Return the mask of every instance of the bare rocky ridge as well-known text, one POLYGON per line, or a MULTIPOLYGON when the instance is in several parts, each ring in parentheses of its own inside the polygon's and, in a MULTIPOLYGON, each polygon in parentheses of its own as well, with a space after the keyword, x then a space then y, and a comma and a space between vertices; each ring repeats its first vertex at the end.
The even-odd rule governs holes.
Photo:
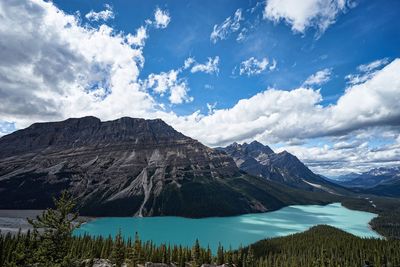
POLYGON ((314 203, 326 203, 325 196, 317 195, 304 196, 302 192, 293 190, 259 178, 249 176, 241 172, 231 157, 223 152, 212 149, 178 132, 161 120, 150 120, 127 118, 103 122, 91 116, 59 122, 37 123, 27 128, 0 138, 0 209, 42 209, 51 206, 53 196, 65 189, 69 190, 77 198, 81 214, 96 216, 132 216, 178 215, 192 217, 221 216, 264 211, 276 209, 289 204, 314 203))
POLYGON ((262 177, 268 180, 274 181, 292 187, 310 191, 320 191, 335 194, 347 194, 346 190, 326 180, 319 175, 314 173, 295 156, 286 151, 275 153, 271 148, 256 141, 252 141, 254 142, 241 144, 235 143, 223 148, 218 148, 218 150, 223 151, 232 157, 239 169, 251 175, 262 177))

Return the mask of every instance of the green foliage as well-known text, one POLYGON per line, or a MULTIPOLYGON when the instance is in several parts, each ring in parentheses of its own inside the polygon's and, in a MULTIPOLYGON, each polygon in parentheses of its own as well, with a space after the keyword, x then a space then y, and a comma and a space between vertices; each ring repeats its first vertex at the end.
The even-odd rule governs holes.
MULTIPOLYGON (((364 262, 368 261, 374 266, 400 266, 400 240, 366 239, 360 238, 335 228, 328 226, 316 226, 305 232, 284 237, 263 240, 251 245, 256 261, 256 265, 261 266, 326 266, 364 266, 364 262)), ((247 254, 248 259, 250 252, 250 247, 247 254)))
MULTIPOLYGON (((242 267, 263 266, 285 267, 332 266, 363 266, 365 260, 376 266, 400 266, 400 240, 362 239, 332 227, 326 226, 316 226, 306 232, 284 237, 262 240, 246 248, 227 251, 220 245, 214 258, 209 248, 202 248, 197 240, 192 247, 172 246, 164 244, 156 245, 151 242, 142 242, 137 234, 134 241, 127 240, 125 243, 120 232, 115 238, 93 237, 86 236, 72 237, 66 248, 67 255, 61 263, 42 263, 38 266, 73 266, 77 263, 96 258, 111 259, 118 267, 124 262, 131 266, 148 262, 163 262, 168 264, 173 263, 177 266, 184 267, 186 263, 194 263, 198 265, 205 263, 219 264, 224 263, 230 266, 242 267)), ((30 266, 38 262, 30 256, 32 247, 35 252, 35 239, 32 234, 8 235, 0 235, 0 266, 30 266)))
POLYGON ((194 266, 199 266, 203 263, 202 260, 200 248, 200 245, 198 239, 196 239, 195 244, 193 247, 192 251, 193 265, 194 266))
MULTIPOLYGON (((48 209, 41 215, 37 216, 36 220, 28 220, 34 229, 33 254, 34 261, 43 265, 44 266, 52 266, 56 265, 63 266, 67 266, 70 262, 68 258, 68 249, 70 245, 72 233, 75 228, 79 226, 76 222, 79 213, 74 212, 75 207, 75 203, 71 196, 65 191, 63 191, 59 199, 54 199, 55 209, 48 209)), ((23 257, 22 251, 19 256, 23 257)))
POLYGON ((116 266, 117 267, 121 267, 125 260, 125 247, 124 240, 123 240, 121 231, 120 229, 115 239, 111 257, 112 261, 116 266))
POLYGON ((245 265, 247 267, 254 267, 256 262, 254 254, 254 252, 251 245, 250 245, 247 251, 245 265))
POLYGON ((225 257, 224 253, 224 250, 222 245, 220 243, 217 250, 217 264, 220 265, 224 264, 225 262, 224 255, 225 257))

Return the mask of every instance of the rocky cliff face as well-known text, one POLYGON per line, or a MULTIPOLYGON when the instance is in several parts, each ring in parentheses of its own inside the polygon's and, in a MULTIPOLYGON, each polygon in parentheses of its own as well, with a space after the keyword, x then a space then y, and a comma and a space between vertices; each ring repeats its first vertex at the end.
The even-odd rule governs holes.
POLYGON ((234 143, 224 148, 218 148, 218 150, 226 152, 228 155, 232 156, 237 166, 242 170, 252 175, 262 177, 266 179, 297 188, 309 191, 320 191, 335 194, 341 194, 346 193, 344 189, 339 187, 332 183, 322 178, 321 176, 314 173, 308 168, 295 156, 286 151, 275 153, 271 148, 256 141, 249 143, 240 144, 234 143))
POLYGON ((297 196, 302 192, 292 192, 290 196, 285 195, 286 189, 243 174, 230 156, 223 152, 212 149, 176 131, 161 120, 150 120, 127 118, 104 122, 94 117, 77 118, 59 122, 39 123, 0 138, 0 208, 24 209, 29 208, 45 208, 52 204, 52 197, 67 188, 77 199, 81 213, 85 215, 119 216, 134 215, 142 216, 163 215, 178 215, 192 217, 217 216, 263 211, 279 208, 287 204, 306 202, 321 202, 319 198, 297 196))

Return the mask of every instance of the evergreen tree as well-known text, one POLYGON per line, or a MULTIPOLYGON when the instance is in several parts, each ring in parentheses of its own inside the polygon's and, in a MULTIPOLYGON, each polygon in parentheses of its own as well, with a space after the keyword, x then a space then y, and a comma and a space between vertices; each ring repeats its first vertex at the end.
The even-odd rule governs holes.
POLYGON ((195 243, 192 249, 192 257, 194 265, 195 266, 200 266, 202 262, 201 263, 200 254, 200 245, 198 239, 196 239, 195 243))
POLYGON ((73 230, 80 225, 76 223, 79 214, 74 211, 75 207, 75 202, 71 196, 65 191, 63 191, 59 199, 53 199, 55 204, 55 209, 48 209, 45 211, 34 220, 28 219, 29 223, 33 226, 35 235, 39 238, 38 246, 36 249, 34 257, 36 262, 40 263, 45 266, 55 266, 67 264, 68 259, 67 259, 69 244, 71 240, 73 230), (41 232, 40 235, 37 233, 41 232))
POLYGON ((144 262, 144 254, 142 251, 142 245, 141 241, 137 232, 135 234, 135 240, 133 245, 133 249, 131 261, 134 267, 136 265, 144 262))
POLYGON ((254 253, 252 247, 253 246, 249 246, 246 257, 246 267, 254 267, 256 262, 255 263, 255 258, 254 253))
POLYGON ((220 243, 219 244, 217 251, 217 264, 220 265, 224 264, 224 250, 220 243))
POLYGON ((225 261, 229 267, 232 267, 233 265, 232 251, 231 246, 229 250, 226 254, 226 261, 225 261))
POLYGON ((119 230, 118 234, 117 234, 115 239, 111 258, 112 262, 117 266, 115 267, 121 267, 125 260, 125 245, 122 236, 121 230, 119 230))

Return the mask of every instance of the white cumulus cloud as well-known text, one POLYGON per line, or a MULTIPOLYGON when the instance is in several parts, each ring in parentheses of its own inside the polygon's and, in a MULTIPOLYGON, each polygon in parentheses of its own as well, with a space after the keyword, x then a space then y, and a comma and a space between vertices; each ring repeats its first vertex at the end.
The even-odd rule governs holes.
POLYGON ((357 67, 358 73, 354 74, 350 74, 345 77, 345 80, 346 78, 348 84, 353 85, 362 83, 370 79, 383 67, 389 63, 389 59, 388 58, 384 58, 382 59, 376 60, 367 64, 363 64, 357 67))
POLYGON ((240 100, 232 108, 215 110, 212 115, 195 114, 172 122, 182 131, 201 140, 205 140, 208 145, 221 145, 237 141, 243 141, 255 139, 268 143, 287 142, 291 140, 301 140, 320 137, 331 137, 345 135, 355 130, 388 125, 399 127, 400 115, 400 78, 398 74, 400 70, 400 59, 396 59, 381 70, 368 81, 348 88, 335 104, 324 106, 320 104, 323 99, 319 91, 309 88, 300 88, 289 91, 274 89, 268 89, 249 98, 240 100))
POLYGON ((166 10, 162 10, 159 8, 157 8, 154 14, 154 19, 155 27, 158 28, 166 28, 170 22, 171 20, 171 18, 168 11, 166 10))
POLYGON ((331 79, 332 70, 328 68, 325 68, 325 69, 318 71, 310 76, 304 81, 304 85, 321 85, 327 82, 331 79))
POLYGON ((352 172, 361 172, 370 170, 371 168, 399 166, 400 162, 400 136, 398 132, 387 129, 381 129, 378 131, 359 131, 361 134, 355 134, 350 138, 356 140, 350 141, 335 141, 331 144, 330 140, 324 140, 329 144, 308 146, 292 145, 281 147, 278 151, 286 150, 296 155, 315 172, 328 176, 334 176, 346 174, 352 172), (383 145, 378 149, 375 149, 370 143, 371 140, 375 140, 382 137, 382 133, 390 133, 394 134, 392 140, 389 144, 383 145))
POLYGON ((97 28, 81 26, 80 18, 75 15, 69 15, 60 10, 52 2, 44 2, 39 0, 23 1, 4 0, 0 2, 0 55, 1 59, 0 66, 0 116, 4 121, 15 122, 17 128, 24 127, 35 121, 43 121, 88 115, 95 115, 104 119, 117 118, 125 114, 138 117, 149 116, 157 111, 157 105, 151 95, 141 89, 137 79, 144 62, 142 49, 133 47, 131 43, 127 41, 127 35, 115 31, 107 25, 101 25, 97 28))
POLYGON ((145 87, 154 91, 154 92, 163 96, 167 91, 169 94, 169 99, 172 104, 180 104, 184 102, 189 102, 193 101, 193 98, 187 95, 189 88, 186 80, 178 78, 180 71, 178 70, 172 70, 168 72, 163 72, 159 74, 150 74, 148 78, 145 82, 145 87))
POLYGON ((188 57, 184 62, 183 66, 177 69, 173 69, 166 72, 162 72, 157 74, 153 73, 148 76, 149 77, 142 82, 142 87, 146 90, 150 89, 155 93, 164 96, 167 92, 169 95, 169 100, 171 104, 178 104, 191 102, 195 99, 187 94, 190 89, 186 78, 178 77, 185 74, 185 71, 190 70, 191 73, 200 72, 208 73, 209 74, 218 73, 219 69, 218 68, 219 57, 218 56, 214 58, 208 58, 207 62, 203 64, 197 62, 194 57, 188 57))
MULTIPOLYGON (((239 72, 240 75, 244 75, 251 76, 260 74, 267 69, 268 65, 269 65, 269 61, 267 58, 257 59, 254 57, 252 57, 246 60, 245 60, 240 63, 239 72)), ((274 70, 276 65, 276 61, 273 61, 274 66, 272 65, 271 64, 270 70, 274 70)))
POLYGON ((127 36, 127 42, 129 45, 133 45, 139 47, 144 46, 145 44, 145 42, 148 37, 148 35, 146 27, 142 26, 136 30, 136 34, 135 35, 129 34, 127 36))
POLYGON ((105 7, 106 9, 102 11, 96 12, 92 10, 84 16, 89 20, 92 21, 102 21, 100 20, 106 21, 110 19, 114 19, 114 17, 115 17, 111 6, 106 4, 105 7))
POLYGON ((219 71, 219 66, 218 68, 219 62, 219 56, 215 56, 214 58, 209 57, 207 62, 203 64, 195 62, 194 63, 193 67, 191 68, 191 72, 194 73, 198 72, 202 72, 210 74, 216 73, 217 75, 219 71))
POLYGON ((301 33, 305 32, 307 28, 312 27, 317 29, 322 34, 330 25, 334 23, 337 17, 340 13, 345 12, 348 7, 352 7, 354 5, 348 0, 304 0, 300 1, 296 0, 266 0, 264 12, 264 18, 276 22, 284 21, 291 26, 292 31, 301 33))

